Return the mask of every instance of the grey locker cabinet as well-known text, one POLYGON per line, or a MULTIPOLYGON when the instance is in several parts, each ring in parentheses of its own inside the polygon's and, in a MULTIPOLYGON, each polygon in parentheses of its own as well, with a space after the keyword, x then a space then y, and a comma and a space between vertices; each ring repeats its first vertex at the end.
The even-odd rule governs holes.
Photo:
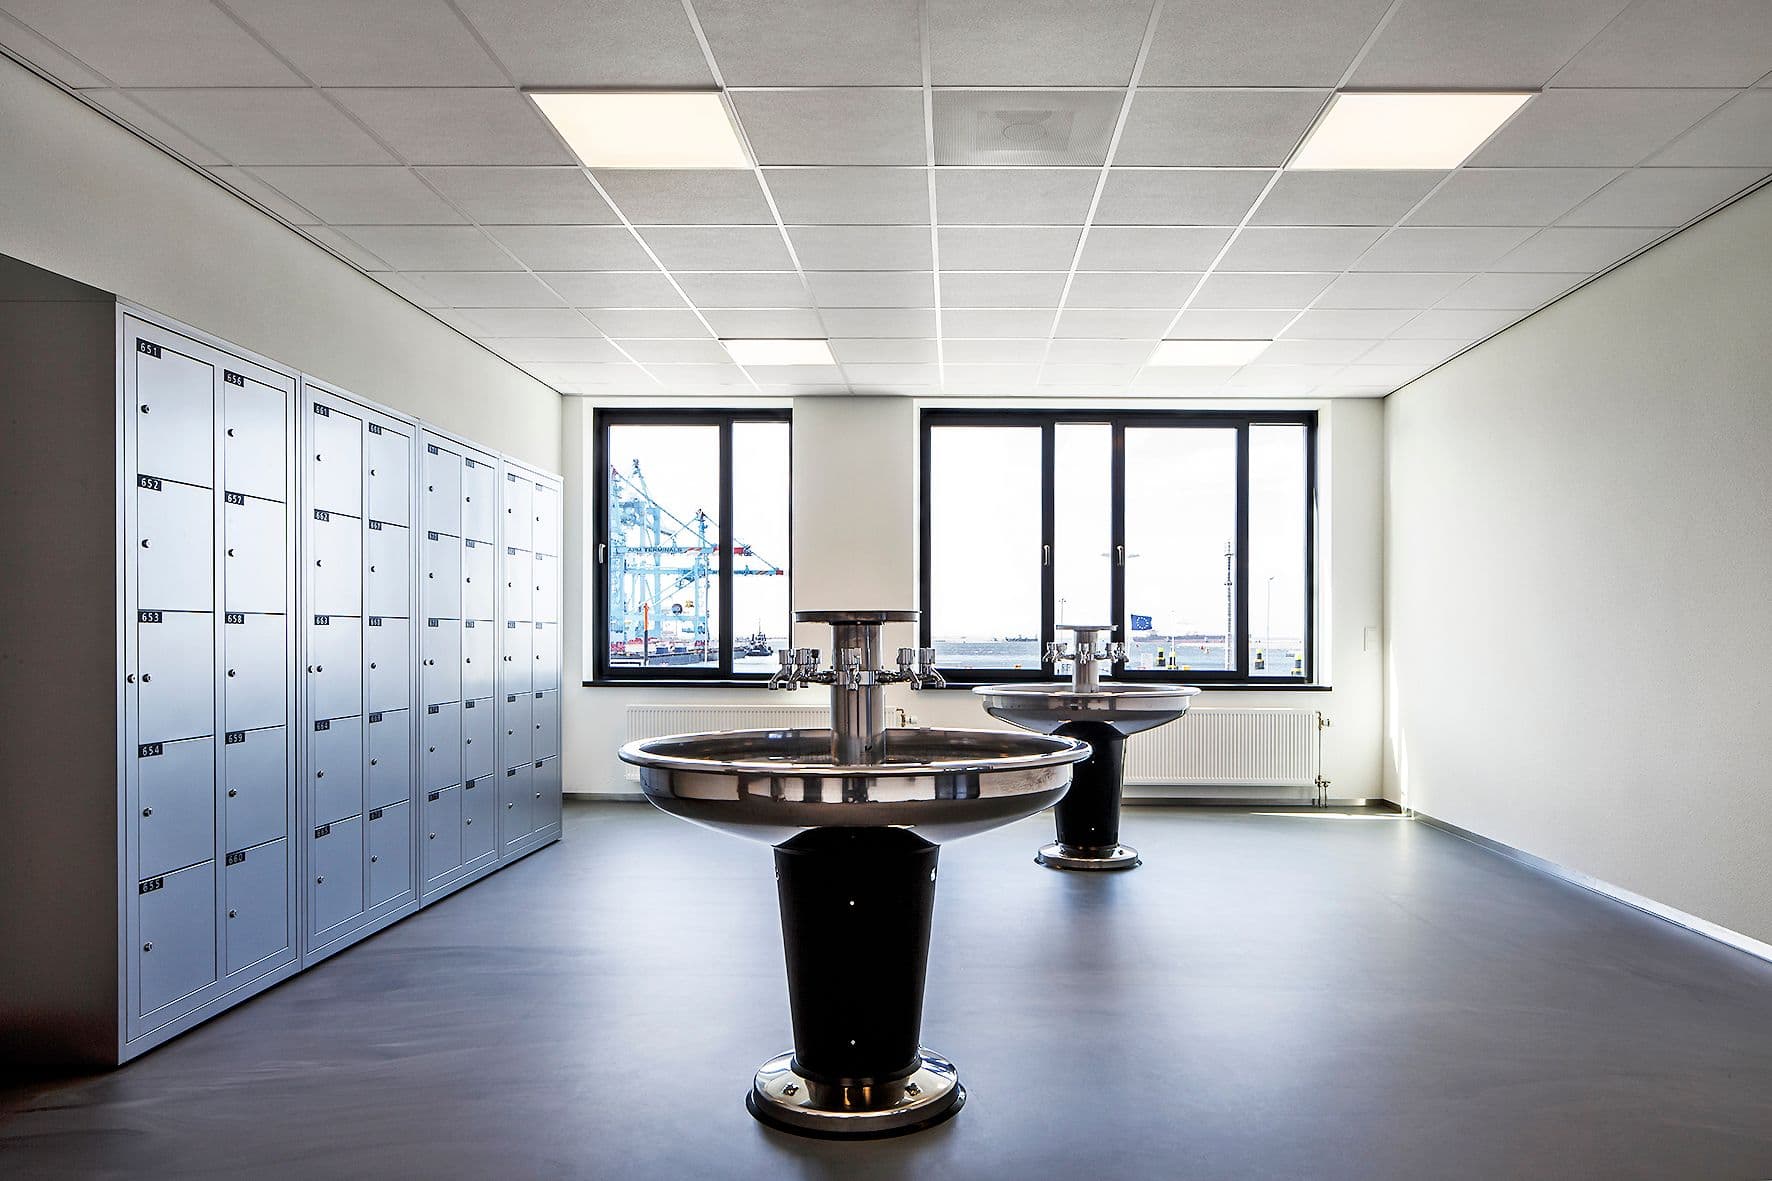
POLYGON ((282 390, 239 373, 240 382, 223 381, 223 488, 259 500, 284 501, 286 496, 289 443, 289 400, 282 390))
POLYGON ((556 690, 560 688, 559 647, 558 623, 536 623, 533 630, 532 643, 532 666, 534 670, 531 685, 533 690, 556 690))
POLYGON ((136 627, 137 671, 133 674, 136 692, 136 728, 139 741, 162 741, 214 733, 215 678, 213 613, 170 612, 139 610, 136 627))
POLYGON ((538 759, 559 755, 559 726, 560 708, 557 691, 541 691, 533 693, 531 713, 533 737, 533 757, 538 759))
POLYGON ((420 672, 420 698, 427 703, 461 701, 463 682, 462 643, 463 630, 459 619, 427 618, 420 632, 421 667, 420 672))
POLYGON ((396 803, 372 809, 368 816, 368 906, 373 909, 414 896, 412 819, 413 809, 410 801, 403 800, 396 803))
POLYGON ((504 847, 508 848, 527 839, 534 830, 534 789, 532 785, 531 764, 525 764, 505 769, 500 780, 501 819, 502 827, 501 837, 504 847))
POLYGON ((410 799, 414 789, 413 749, 415 741, 411 709, 368 715, 367 739, 368 755, 365 804, 372 809, 384 808, 410 799))
POLYGON ((138 753, 139 813, 138 833, 140 873, 152 877, 212 859, 216 845, 214 781, 215 744, 213 738, 205 737, 172 742, 144 744, 138 753))
POLYGON ((462 455, 451 446, 427 439, 423 461, 424 489, 421 499, 426 529, 460 538, 462 529, 462 455))
POLYGON ((496 858, 499 849, 498 834, 498 801, 496 780, 491 778, 464 781, 462 788, 462 856, 464 869, 472 869, 496 858))
POLYGON ((228 732, 223 750, 223 846, 229 850, 247 848, 288 835, 288 776, 293 757, 286 727, 228 732))
POLYGON ((286 688, 289 682, 288 621, 285 615, 230 613, 226 615, 222 631, 224 715, 227 731, 252 730, 287 724, 286 688))
POLYGON ((467 700, 494 696, 497 683, 497 625, 494 620, 469 618, 463 621, 462 640, 462 694, 467 700))
POLYGON ((306 675, 308 708, 311 718, 324 719, 352 716, 362 713, 363 691, 363 672, 361 619, 349 616, 313 615, 308 618, 306 675))
POLYGON ((413 475, 413 436, 409 430, 399 430, 380 422, 370 422, 367 427, 369 518, 409 529, 412 523, 413 475))
POLYGON ((426 793, 421 831, 424 838, 420 845, 423 862, 424 881, 427 886, 439 884, 459 870, 462 862, 462 806, 460 789, 452 787, 426 793))
POLYGON ((213 609, 214 524, 213 492, 208 488, 175 483, 155 477, 138 477, 136 497, 139 534, 136 553, 137 595, 142 606, 163 610, 207 612, 213 609))
POLYGON ((150 1028, 152 1016, 216 983, 216 929, 214 860, 152 877, 140 883, 137 954, 136 1028, 150 1028))
POLYGON ((366 661, 364 673, 366 680, 366 707, 371 713, 409 709, 413 702, 412 691, 411 619, 372 615, 367 621, 365 632, 366 661))
POLYGON ((366 582, 367 586, 366 609, 370 616, 411 617, 412 589, 412 574, 410 566, 411 533, 404 527, 372 519, 368 522, 366 537, 367 561, 366 582))
POLYGON ((463 702, 462 724, 463 742, 463 778, 485 778, 494 774, 498 764, 499 736, 496 699, 488 697, 463 702))
POLYGON ((560 713, 560 484, 557 478, 506 459, 503 485, 505 531, 501 538, 502 569, 499 670, 500 764, 503 786, 502 846, 506 856, 518 856, 560 836, 560 779, 559 775, 560 713))
POLYGON ((503 739, 504 761, 506 765, 528 764, 532 759, 533 738, 532 697, 528 692, 506 694, 500 706, 500 715, 503 739))
POLYGON ((496 541, 498 524, 497 467, 487 458, 463 457, 462 479, 462 538, 490 545, 496 541))
POLYGON ((364 911, 364 871, 366 856, 361 816, 353 816, 346 819, 316 826, 312 833, 308 863, 310 874, 308 882, 310 929, 316 940, 323 942, 329 932, 359 916, 364 911))
POLYGON ((420 722, 420 790, 431 791, 458 784, 462 781, 461 708, 460 702, 428 703, 420 722))
POLYGON ((288 841, 280 838, 257 846, 238 849, 227 854, 223 871, 225 903, 224 921, 225 971, 230 977, 246 971, 268 959, 288 951, 290 911, 287 884, 289 874, 288 841))

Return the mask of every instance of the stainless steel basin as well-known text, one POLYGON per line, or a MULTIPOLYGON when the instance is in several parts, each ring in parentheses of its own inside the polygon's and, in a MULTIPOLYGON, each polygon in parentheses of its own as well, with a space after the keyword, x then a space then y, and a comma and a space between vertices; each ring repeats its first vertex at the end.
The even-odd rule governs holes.
POLYGON ((1083 691, 1057 682, 978 686, 973 691, 982 697, 984 707, 992 716, 1038 733, 1053 734, 1066 725, 1081 722, 1100 723, 1125 736, 1160 726, 1182 716, 1199 689, 1188 686, 1133 683, 1107 683, 1083 691))

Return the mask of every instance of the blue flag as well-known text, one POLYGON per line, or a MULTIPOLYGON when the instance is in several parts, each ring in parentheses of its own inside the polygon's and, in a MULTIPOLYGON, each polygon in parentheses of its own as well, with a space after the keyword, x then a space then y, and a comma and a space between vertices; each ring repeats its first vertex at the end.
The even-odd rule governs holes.
POLYGON ((1133 614, 1130 618, 1131 631, 1152 631, 1153 623, 1153 616, 1133 614))

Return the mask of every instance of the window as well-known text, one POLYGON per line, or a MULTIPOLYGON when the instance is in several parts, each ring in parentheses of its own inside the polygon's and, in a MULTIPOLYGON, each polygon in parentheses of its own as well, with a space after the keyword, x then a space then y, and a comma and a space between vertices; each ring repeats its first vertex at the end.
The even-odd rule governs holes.
POLYGON ((951 680, 967 681, 1056 678, 1059 672, 1042 657, 1059 624, 1106 624, 1128 657, 1113 672, 1123 678, 1201 683, 1310 684, 1312 676, 1315 413, 1308 412, 994 412, 930 409, 923 413, 922 641, 951 680))
POLYGON ((788 411, 604 411, 596 412, 593 460, 596 472, 597 576, 593 577, 597 680, 687 680, 766 679, 777 667, 774 650, 788 646, 790 618, 790 425, 788 411))

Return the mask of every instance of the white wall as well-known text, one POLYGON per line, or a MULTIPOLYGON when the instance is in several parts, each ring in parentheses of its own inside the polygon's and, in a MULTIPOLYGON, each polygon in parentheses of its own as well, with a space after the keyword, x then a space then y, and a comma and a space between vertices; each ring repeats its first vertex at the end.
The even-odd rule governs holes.
POLYGON ((1772 190, 1760 190, 1388 398, 1388 704, 1385 769, 1391 794, 1426 813, 1764 942, 1772 939, 1772 693, 1765 688, 1772 626, 1772 190))
POLYGON ((4 57, 0 61, 0 252, 118 295, 330 383, 417 416, 553 472, 560 468, 560 396, 216 184, 4 57))

